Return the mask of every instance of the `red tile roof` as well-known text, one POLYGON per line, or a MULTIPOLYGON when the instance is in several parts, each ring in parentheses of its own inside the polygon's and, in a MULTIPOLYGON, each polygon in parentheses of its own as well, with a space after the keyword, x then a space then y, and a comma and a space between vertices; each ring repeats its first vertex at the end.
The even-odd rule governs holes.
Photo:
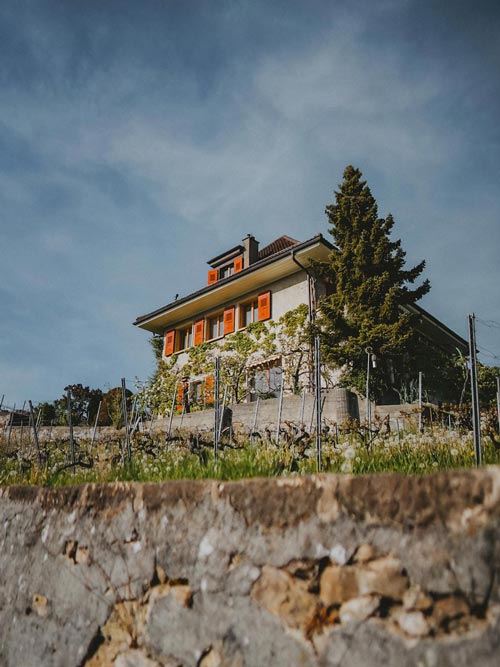
POLYGON ((299 243, 297 240, 285 235, 280 237, 268 245, 263 248, 259 251, 258 256, 259 260, 266 258, 299 243))

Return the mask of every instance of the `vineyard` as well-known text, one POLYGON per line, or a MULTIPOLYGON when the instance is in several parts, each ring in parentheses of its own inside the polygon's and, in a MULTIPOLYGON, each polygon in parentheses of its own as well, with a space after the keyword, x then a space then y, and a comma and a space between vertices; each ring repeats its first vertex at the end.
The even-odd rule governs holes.
MULTIPOLYGON (((281 431, 279 441, 268 429, 262 433, 222 435, 216 456, 210 431, 193 433, 174 432, 169 437, 163 432, 143 430, 127 435, 124 430, 109 430, 96 438, 84 430, 72 439, 55 435, 48 436, 42 429, 37 439, 24 436, 24 442, 19 442, 19 433, 13 433, 8 442, 4 433, 0 438, 0 485, 33 484, 56 486, 89 482, 97 483, 123 481, 157 482, 172 479, 199 479, 208 478, 232 480, 258 476, 293 476, 317 472, 316 444, 314 433, 310 435, 289 422, 281 431)), ((353 421, 325 428, 322 439, 321 468, 323 472, 361 474, 393 471, 408 474, 425 474, 441 470, 473 467, 475 463, 473 436, 470 431, 441 424, 426 425, 422 433, 410 419, 405 429, 391 429, 388 420, 369 430, 353 421)), ((500 464, 500 444, 497 433, 488 426, 496 417, 492 410, 491 420, 484 414, 482 447, 484 465, 500 464)))

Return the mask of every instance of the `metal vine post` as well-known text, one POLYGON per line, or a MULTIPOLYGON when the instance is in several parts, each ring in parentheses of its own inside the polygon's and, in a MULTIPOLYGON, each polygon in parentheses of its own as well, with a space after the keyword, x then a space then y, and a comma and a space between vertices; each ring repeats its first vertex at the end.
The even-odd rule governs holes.
POLYGON ((475 326, 475 316, 474 313, 468 316, 469 328, 469 342, 470 364, 471 389, 472 401, 472 408, 473 426, 476 466, 480 466, 482 462, 481 433, 480 422, 480 416, 477 373, 477 352, 475 326))

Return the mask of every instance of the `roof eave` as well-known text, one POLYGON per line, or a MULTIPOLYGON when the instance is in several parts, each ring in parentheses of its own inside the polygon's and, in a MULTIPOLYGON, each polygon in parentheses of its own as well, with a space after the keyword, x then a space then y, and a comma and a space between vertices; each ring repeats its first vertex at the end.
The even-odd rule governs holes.
POLYGON ((134 326, 140 326, 145 324, 149 321, 167 313, 170 310, 208 293, 222 286, 238 280, 293 253, 299 252, 318 243, 325 245, 329 250, 333 250, 334 246, 324 238, 322 234, 317 234, 312 238, 285 249, 280 252, 258 261, 239 272, 200 289, 147 314, 140 316, 133 322, 134 326))

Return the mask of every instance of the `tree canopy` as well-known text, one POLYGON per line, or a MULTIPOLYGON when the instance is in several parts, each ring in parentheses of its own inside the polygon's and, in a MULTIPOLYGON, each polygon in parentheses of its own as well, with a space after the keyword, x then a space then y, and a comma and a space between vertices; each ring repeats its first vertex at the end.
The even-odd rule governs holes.
POLYGON ((377 204, 359 169, 349 165, 344 172, 344 179, 335 193, 335 203, 327 206, 326 210, 335 247, 327 261, 313 263, 316 274, 328 285, 327 295, 321 300, 321 314, 318 321, 323 343, 323 352, 326 361, 342 369, 342 385, 358 388, 363 394, 366 377, 367 348, 377 357, 377 368, 373 370, 373 397, 380 398, 395 388, 395 374, 408 364, 408 350, 415 334, 411 314, 403 308, 418 301, 430 288, 429 280, 424 280, 419 286, 413 286, 425 268, 425 261, 410 269, 405 268, 405 255, 400 240, 392 240, 391 236, 394 220, 391 214, 379 218, 377 204))

